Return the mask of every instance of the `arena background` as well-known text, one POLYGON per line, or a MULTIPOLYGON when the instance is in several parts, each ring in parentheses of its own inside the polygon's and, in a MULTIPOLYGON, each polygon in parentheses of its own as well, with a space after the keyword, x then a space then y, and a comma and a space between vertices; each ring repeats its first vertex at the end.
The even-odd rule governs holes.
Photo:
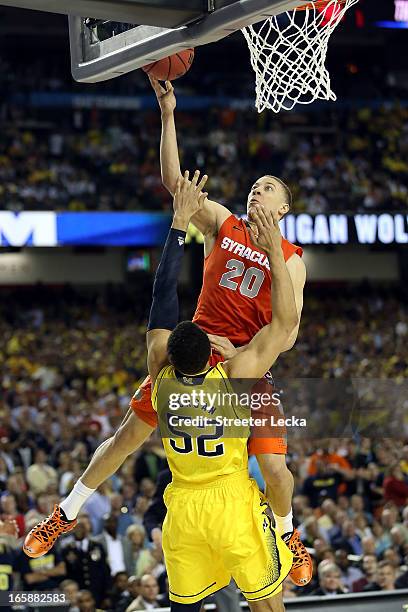
MULTIPOLYGON (((168 226, 171 199, 161 184, 159 161, 160 113, 145 75, 140 70, 110 82, 81 85, 70 76, 67 19, 62 16, 0 7, 0 281, 1 287, 0 506, 3 517, 16 516, 20 538, 0 537, 0 588, 3 592, 63 589, 74 599, 76 589, 89 589, 93 595, 70 609, 125 611, 139 593, 156 607, 169 604, 162 553, 143 532, 143 519, 154 495, 158 472, 165 465, 159 439, 148 441, 88 502, 81 517, 83 537, 97 538, 92 558, 73 537, 62 539, 48 556, 31 567, 21 551, 22 537, 68 493, 100 442, 114 432, 147 368, 144 335, 153 275, 168 226), (104 524, 117 539, 116 557, 105 557, 104 524), (147 573, 149 586, 140 586, 139 579, 147 573)), ((291 216, 282 227, 288 238, 304 246, 308 276, 301 327, 295 347, 280 358, 274 373, 279 379, 386 379, 397 388, 406 411, 405 379, 408 367, 407 253, 408 233, 408 68, 406 59, 408 10, 407 1, 377 3, 361 0, 332 38, 328 61, 338 102, 318 103, 287 113, 258 115, 254 108, 253 75, 244 38, 237 33, 219 43, 198 48, 192 70, 176 83, 178 136, 183 168, 199 168, 208 173, 210 195, 242 215, 253 178, 269 172, 285 178, 294 190, 295 202, 291 216)), ((407 601, 408 573, 408 439, 406 417, 398 434, 378 431, 369 439, 356 430, 345 437, 298 441, 289 447, 288 462, 296 481, 294 504, 296 521, 316 563, 314 581, 305 590, 284 584, 288 609, 355 610, 402 610, 407 601), (329 572, 316 573, 322 560, 332 561, 329 572)), ((180 290, 183 319, 191 316, 202 279, 202 236, 191 227, 180 290)), ((255 462, 250 467, 262 487, 255 462)), ((394 411, 383 399, 384 411, 394 411)))

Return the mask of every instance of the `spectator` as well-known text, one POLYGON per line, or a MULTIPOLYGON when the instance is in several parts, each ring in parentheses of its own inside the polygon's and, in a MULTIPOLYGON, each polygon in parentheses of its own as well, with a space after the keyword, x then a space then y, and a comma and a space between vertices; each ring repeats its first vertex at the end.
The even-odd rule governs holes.
POLYGON ((364 506, 364 499, 362 495, 355 494, 351 496, 350 502, 350 506, 349 515, 352 519, 358 516, 363 515, 368 522, 372 522, 372 515, 366 512, 364 506))
POLYGON ((396 464, 389 470, 389 474, 384 480, 383 487, 384 485, 384 500, 393 502, 398 508, 404 508, 407 506, 408 494, 408 485, 405 481, 403 472, 400 465, 396 464))
POLYGON ((359 592, 369 585, 376 584, 377 578, 378 563, 375 554, 364 554, 362 561, 363 576, 356 580, 352 585, 352 592, 359 592))
POLYGON ((137 498, 133 514, 133 518, 136 524, 143 525, 144 519, 145 514, 149 507, 150 502, 148 498, 144 496, 140 495, 137 498))
POLYGON ((132 603, 127 607, 126 612, 132 612, 138 610, 145 610, 159 607, 159 602, 158 598, 159 590, 157 580, 152 575, 146 574, 140 578, 140 593, 132 603))
POLYGON ((57 487, 58 477, 56 470, 54 468, 47 464, 47 455, 43 449, 38 449, 35 455, 35 462, 27 469, 27 481, 32 491, 37 495, 45 492, 52 487, 57 487))
POLYGON ((18 529, 18 537, 22 537, 25 532, 25 522, 24 515, 18 512, 16 501, 15 497, 10 494, 3 494, 0 499, 2 514, 3 516, 16 521, 18 529))
POLYGON ((305 480, 302 493, 308 497, 313 508, 317 508, 325 498, 329 498, 335 501, 337 500, 338 485, 343 481, 342 477, 338 472, 335 466, 330 466, 325 462, 321 460, 317 460, 314 467, 315 474, 310 476, 305 480))
POLYGON ((304 521, 299 527, 299 531, 301 535, 302 541, 308 546, 312 547, 315 540, 318 539, 324 539, 324 533, 319 527, 318 521, 315 516, 308 516, 304 521))
POLYGON ((408 570, 404 572, 396 579, 395 584, 395 588, 398 589, 404 589, 408 588, 408 570))
POLYGON ((361 555, 363 551, 361 540, 361 537, 357 534, 356 529, 354 523, 350 520, 346 520, 343 525, 341 537, 340 535, 338 538, 333 539, 333 548, 342 548, 347 551, 348 554, 361 555))
MULTIPOLYGON (((0 455, 0 491, 4 491, 5 490, 7 486, 7 482, 10 472, 8 468, 7 464, 3 456, 0 455)), ((2 435, 1 431, 0 433, 0 437, 2 435)))
POLYGON ((378 521, 373 521, 372 530, 373 530, 373 534, 375 538, 375 551, 377 556, 381 557, 384 553, 391 545, 391 537, 383 527, 378 521))
POLYGON ((27 557, 21 549, 17 559, 17 566, 22 578, 24 590, 31 591, 49 591, 57 588, 61 580, 66 574, 66 566, 56 546, 54 546, 47 554, 41 557, 34 559, 27 557))
POLYGON ((347 592, 342 583, 340 570, 336 564, 324 561, 318 566, 319 588, 311 593, 313 595, 321 595, 319 596, 327 595, 332 596, 342 594, 347 592))
POLYGON ((111 514, 105 518, 104 527, 102 534, 96 537, 95 541, 101 544, 105 551, 111 574, 115 575, 122 572, 126 572, 123 540, 119 535, 117 530, 118 526, 118 522, 117 517, 111 514))
POLYGON ((371 535, 372 536, 365 536, 362 540, 363 554, 366 555, 372 555, 376 556, 376 542, 375 538, 371 535))
POLYGON ((352 566, 350 562, 347 550, 343 549, 338 549, 335 554, 336 558, 337 566, 339 567, 341 574, 341 579, 342 583, 348 591, 352 591, 352 587, 355 582, 361 579, 363 575, 360 569, 352 566))
MULTIPOLYGON (((156 483, 159 472, 166 467, 167 463, 163 449, 160 443, 153 438, 144 443, 144 448, 145 452, 139 456, 135 463, 134 476, 136 483, 142 483, 143 479, 148 478, 154 489, 154 481, 156 483)), ((141 493, 149 497, 145 492, 141 491, 141 493)))
MULTIPOLYGON (((14 580, 18 571, 17 552, 16 548, 17 544, 17 528, 15 523, 11 521, 1 522, 0 543, 0 583, 2 591, 13 591, 14 587, 14 580)), ((11 612, 11 606, 9 609, 11 612)))
POLYGON ((109 595, 110 607, 115 608, 121 601, 123 605, 123 599, 127 599, 129 595, 128 586, 128 576, 126 572, 119 572, 113 576, 113 585, 109 595))
POLYGON ((337 507, 332 499, 325 499, 321 505, 321 515, 318 520, 319 528, 323 530, 325 534, 325 539, 329 541, 329 536, 330 530, 334 527, 335 523, 335 519, 337 511, 337 507))
POLYGON ((61 582, 60 587, 61 592, 64 593, 67 602, 69 606, 69 611, 73 612, 78 609, 77 607, 77 603, 79 591, 79 587, 78 583, 71 579, 66 579, 61 582))
POLYGON ((141 579, 134 576, 130 576, 127 583, 127 589, 122 595, 116 605, 116 612, 125 612, 126 610, 131 604, 140 594, 140 583, 141 579))
POLYGON ((146 536, 144 527, 140 525, 135 524, 129 526, 126 531, 126 535, 123 541, 125 564, 128 575, 132 575, 135 573, 138 561, 142 550, 143 550, 145 538, 146 536))
POLYGON ((169 468, 164 468, 158 475, 157 485, 153 499, 144 516, 144 524, 148 537, 154 541, 154 535, 153 531, 158 529, 161 531, 162 524, 166 513, 166 508, 163 499, 165 489, 172 479, 171 473, 169 468))
POLYGON ((395 586, 396 576, 395 569, 392 564, 387 561, 382 561, 378 564, 377 583, 373 583, 364 588, 364 591, 383 591, 394 590, 395 586))
POLYGON ((90 522, 87 517, 81 516, 78 519, 78 524, 73 533, 73 539, 67 543, 63 550, 62 554, 65 564, 68 576, 78 584, 80 589, 90 590, 95 598, 97 605, 101 605, 110 587, 111 579, 110 569, 107 563, 105 550, 101 544, 90 539, 90 522))
POLYGON ((408 530, 405 525, 400 524, 395 526, 391 529, 390 533, 392 544, 394 548, 402 559, 405 555, 407 550, 408 540, 408 530))
POLYGON ((153 543, 151 546, 142 550, 138 558, 136 565, 136 576, 140 577, 148 572, 152 574, 157 578, 165 571, 164 563, 163 550, 162 550, 161 541, 153 543))
POLYGON ((94 598, 92 594, 89 590, 82 590, 78 592, 77 603, 79 612, 104 612, 96 607, 96 603, 94 598))

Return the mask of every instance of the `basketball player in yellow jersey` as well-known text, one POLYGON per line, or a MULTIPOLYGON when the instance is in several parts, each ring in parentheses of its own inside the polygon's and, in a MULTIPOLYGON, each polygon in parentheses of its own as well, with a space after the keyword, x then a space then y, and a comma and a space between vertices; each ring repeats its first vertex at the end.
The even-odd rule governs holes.
POLYGON ((266 499, 248 475, 247 439, 249 431, 242 419, 249 416, 249 410, 233 404, 201 401, 206 398, 233 393, 231 379, 248 379, 248 389, 267 372, 279 355, 298 322, 294 292, 281 247, 281 234, 276 216, 259 206, 253 211, 251 237, 255 244, 267 254, 272 274, 271 302, 274 315, 271 323, 262 328, 245 348, 229 360, 210 367, 211 346, 207 335, 196 323, 186 321, 175 326, 178 316, 177 283, 186 231, 191 217, 198 212, 207 194, 201 194, 205 177, 197 187, 198 175, 197 171, 192 181, 188 181, 188 173, 178 181, 174 199, 174 213, 173 222, 156 275, 147 337, 149 373, 154 384, 152 396, 153 405, 158 415, 166 453, 173 478, 165 493, 167 514, 163 527, 163 547, 168 575, 172 612, 198 612, 203 598, 226 586, 232 576, 253 610, 281 612, 283 608, 281 585, 291 568, 292 553, 273 529, 266 511, 266 499), (224 430, 230 416, 240 419, 243 425, 234 436, 224 430))

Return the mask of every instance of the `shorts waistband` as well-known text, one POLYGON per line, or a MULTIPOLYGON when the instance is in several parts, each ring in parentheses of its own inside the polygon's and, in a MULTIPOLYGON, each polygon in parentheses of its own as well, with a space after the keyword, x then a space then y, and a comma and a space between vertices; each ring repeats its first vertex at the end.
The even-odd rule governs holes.
POLYGON ((170 484, 174 487, 184 489, 196 489, 194 490, 212 489, 227 486, 231 484, 250 482, 250 477, 247 469, 236 472, 222 476, 210 482, 206 483, 179 481, 181 480, 173 480, 170 484))

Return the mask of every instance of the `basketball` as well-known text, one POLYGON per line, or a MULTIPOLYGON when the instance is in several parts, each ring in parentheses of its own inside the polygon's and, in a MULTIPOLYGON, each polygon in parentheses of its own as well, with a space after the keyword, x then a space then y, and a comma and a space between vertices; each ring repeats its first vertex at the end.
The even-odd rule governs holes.
POLYGON ((159 80, 168 80, 172 81, 184 75, 191 67, 194 57, 194 49, 190 48, 178 52, 168 57, 149 64, 142 68, 145 72, 159 80))

